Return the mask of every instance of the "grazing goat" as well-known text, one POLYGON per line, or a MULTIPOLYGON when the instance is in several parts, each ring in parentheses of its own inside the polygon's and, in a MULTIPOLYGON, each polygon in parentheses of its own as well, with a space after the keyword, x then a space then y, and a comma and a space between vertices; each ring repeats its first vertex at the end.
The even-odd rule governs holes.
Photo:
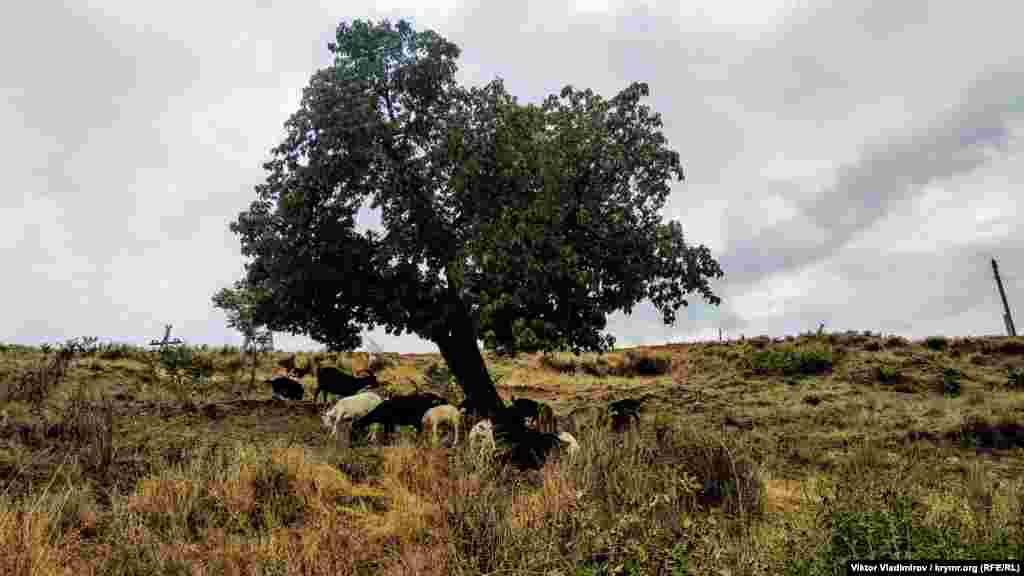
POLYGON ((352 431, 353 435, 367 429, 372 423, 379 423, 383 425, 385 433, 395 432, 399 426, 414 426, 418 433, 422 431, 424 414, 433 407, 448 404, 444 399, 434 394, 425 393, 406 396, 398 396, 384 401, 367 414, 353 423, 352 431))
POLYGON ((473 451, 479 455, 490 455, 495 451, 496 447, 493 431, 493 425, 490 420, 484 419, 475 424, 468 434, 468 443, 473 451))
MULTIPOLYGON (((374 392, 363 392, 337 401, 333 407, 322 414, 322 419, 325 426, 332 431, 332 435, 338 440, 343 436, 339 434, 339 425, 343 424, 350 428, 353 421, 366 415, 383 402, 383 398, 374 392)), ((349 438, 349 434, 344 434, 345 440, 349 438)))
POLYGON ((631 424, 640 425, 640 418, 641 402, 634 399, 625 399, 609 404, 608 410, 612 418, 613 429, 617 432, 621 432, 628 428, 631 424))
POLYGON ((511 437, 511 447, 501 455, 500 462, 504 464, 512 464, 521 469, 540 469, 547 459, 549 453, 560 448, 562 443, 558 435, 538 432, 524 428, 511 437))
POLYGON ((574 458, 578 453, 580 448, 579 444, 573 435, 568 432, 564 432, 558 433, 558 437, 570 458, 574 458))
POLYGON ((557 433, 557 420, 553 411, 546 403, 538 402, 528 399, 520 398, 513 400, 512 411, 526 423, 533 424, 539 431, 549 433, 557 433))
POLYGON ((289 400, 301 400, 303 396, 304 392, 302 384, 290 378, 281 376, 265 382, 271 384, 274 399, 289 400))
POLYGON ((525 421, 531 418, 536 418, 539 411, 539 404, 535 401, 530 399, 522 398, 517 399, 513 398, 513 402, 511 407, 512 411, 525 421))
POLYGON ((358 377, 351 376, 334 367, 319 367, 317 371, 317 381, 318 387, 314 396, 315 402, 322 392, 325 402, 328 398, 327 394, 331 393, 341 397, 351 396, 368 387, 377 386, 378 382, 374 373, 370 372, 368 376, 358 377))
POLYGON ((454 437, 453 446, 458 443, 459 431, 461 424, 462 412, 457 408, 449 404, 443 404, 445 405, 435 406, 426 411, 421 420, 421 424, 424 430, 429 429, 432 434, 432 444, 436 445, 438 441, 438 435, 440 426, 446 423, 451 427, 454 433, 454 437))

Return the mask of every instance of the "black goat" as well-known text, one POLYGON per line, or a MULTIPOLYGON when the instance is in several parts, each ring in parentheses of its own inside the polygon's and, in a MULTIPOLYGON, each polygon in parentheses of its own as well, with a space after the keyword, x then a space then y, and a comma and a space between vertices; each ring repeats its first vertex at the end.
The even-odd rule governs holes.
POLYGON ((355 377, 347 374, 336 368, 327 366, 317 368, 317 381, 318 387, 314 396, 314 401, 317 401, 322 392, 325 402, 328 398, 328 392, 343 397, 354 395, 365 388, 378 385, 375 374, 371 372, 367 376, 355 377))
POLYGON ((614 431, 620 432, 624 430, 634 423, 639 427, 640 419, 641 401, 633 399, 626 399, 610 403, 608 409, 611 416, 614 431))
POLYGON ((284 400, 302 400, 304 391, 302 384, 290 378, 284 376, 265 381, 272 386, 273 397, 284 400))
POLYGON ((549 433, 557 433, 557 421, 553 411, 547 404, 524 398, 514 399, 511 409, 525 424, 528 420, 532 419, 539 431, 549 433))
POLYGON ((522 470, 527 469, 537 470, 543 466, 552 451, 561 449, 562 443, 558 435, 550 433, 540 432, 527 429, 522 429, 502 436, 509 447, 503 451, 498 461, 503 465, 511 464, 522 470))
POLYGON ((511 408, 520 417, 524 420, 531 418, 537 418, 538 416, 540 406, 539 403, 533 400, 524 398, 517 399, 514 399, 511 408))
POLYGON ((429 393, 422 393, 405 396, 397 396, 384 401, 363 417, 354 422, 352 428, 352 435, 356 436, 366 430, 371 424, 378 423, 384 426, 385 433, 395 432, 399 426, 414 426, 418 432, 422 432, 422 418, 427 411, 436 406, 447 404, 445 399, 435 394, 429 393))

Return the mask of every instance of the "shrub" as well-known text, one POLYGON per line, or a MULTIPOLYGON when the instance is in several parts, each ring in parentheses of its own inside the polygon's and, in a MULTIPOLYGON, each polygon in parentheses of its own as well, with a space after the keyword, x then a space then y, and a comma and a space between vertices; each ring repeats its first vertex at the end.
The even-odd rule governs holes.
POLYGON ((655 376, 667 374, 671 371, 671 356, 665 353, 635 353, 631 351, 626 353, 626 361, 623 369, 628 373, 643 376, 655 376))
POLYGON ((8 388, 6 401, 16 401, 20 400, 36 403, 42 402, 54 388, 62 382, 76 355, 85 350, 89 339, 71 339, 55 350, 52 359, 50 355, 52 347, 46 343, 40 348, 44 356, 36 362, 34 366, 20 370, 15 375, 13 385, 8 388))
POLYGON ((948 340, 943 336, 931 336, 926 338, 924 342, 925 347, 931 350, 938 351, 946 349, 948 344, 948 340))
POLYGON ((1010 367, 1007 369, 1008 373, 1008 386, 1015 389, 1024 389, 1024 369, 1010 367))
POLYGON ((541 365, 561 373, 571 374, 576 372, 577 367, 576 359, 569 355, 557 353, 553 354, 545 353, 541 357, 540 361, 541 365))
POLYGON ((592 376, 601 377, 607 376, 611 372, 611 368, 606 358, 599 356, 585 359, 579 363, 579 368, 585 373, 592 376))
POLYGON ((99 346, 98 357, 104 360, 117 360, 133 358, 136 352, 134 346, 122 343, 107 343, 99 346))
POLYGON ((897 382, 902 378, 898 368, 889 366, 876 366, 875 373, 876 379, 880 382, 888 384, 897 382))
POLYGON ((443 366, 438 363, 432 363, 425 371, 425 378, 429 387, 433 389, 445 389, 455 381, 447 366, 443 366))
POLYGON ((962 388, 960 382, 962 375, 962 373, 953 368, 946 368, 943 373, 943 394, 947 396, 957 397, 961 394, 962 388))
POLYGON ((193 352, 188 346, 182 345, 178 346, 163 346, 159 352, 159 363, 172 378, 172 390, 182 401, 189 397, 193 387, 197 384, 205 382, 212 372, 213 368, 212 360, 208 358, 203 358, 193 352))
POLYGON ((834 356, 830 349, 818 348, 803 350, 795 350, 788 348, 778 350, 767 349, 753 351, 748 360, 750 367, 756 374, 780 374, 786 376, 802 374, 806 375, 826 372, 832 368, 834 363, 834 356))
POLYGON ((887 337, 885 341, 885 346, 893 348, 900 348, 905 347, 910 343, 904 338, 896 335, 892 335, 887 337))
POLYGON ((1024 354, 1024 338, 1019 337, 1015 338, 1010 338, 997 344, 995 347, 996 352, 1003 354, 1024 354))

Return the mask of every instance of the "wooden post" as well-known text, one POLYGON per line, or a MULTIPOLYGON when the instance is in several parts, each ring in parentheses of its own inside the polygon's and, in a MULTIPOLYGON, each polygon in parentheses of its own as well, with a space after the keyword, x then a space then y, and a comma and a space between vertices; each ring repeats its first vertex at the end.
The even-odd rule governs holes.
POLYGON ((1002 282, 1000 277, 996 260, 992 257, 992 266, 996 282, 1001 298, 1004 310, 1004 324, 1008 335, 1012 337, 1017 335, 1015 329, 1002 282))

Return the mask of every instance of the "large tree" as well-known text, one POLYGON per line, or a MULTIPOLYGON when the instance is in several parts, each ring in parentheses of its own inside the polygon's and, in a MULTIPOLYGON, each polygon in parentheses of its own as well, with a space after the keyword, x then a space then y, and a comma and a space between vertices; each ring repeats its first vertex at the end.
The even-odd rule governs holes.
POLYGON ((258 321, 274 330, 306 334, 336 350, 358 347, 360 330, 382 325, 390 335, 411 332, 435 343, 475 410, 499 416, 502 407, 477 343, 502 353, 544 350, 605 351, 615 343, 612 336, 602 334, 608 314, 650 298, 669 325, 692 292, 717 305, 707 280, 723 275, 707 247, 687 245, 679 223, 660 218, 671 178, 684 178, 678 154, 667 147, 660 116, 638 101, 649 92, 646 84, 635 82, 610 100, 568 86, 539 105, 520 105, 498 78, 481 88, 462 89, 454 80, 459 48, 432 31, 414 32, 407 22, 355 22, 338 26, 334 65, 314 73, 298 109, 286 123, 286 139, 272 151, 266 182, 256 187, 258 198, 231 224, 249 261, 245 282, 266 295, 258 308, 258 321), (355 231, 355 213, 367 203, 379 211, 384 231, 355 231))

